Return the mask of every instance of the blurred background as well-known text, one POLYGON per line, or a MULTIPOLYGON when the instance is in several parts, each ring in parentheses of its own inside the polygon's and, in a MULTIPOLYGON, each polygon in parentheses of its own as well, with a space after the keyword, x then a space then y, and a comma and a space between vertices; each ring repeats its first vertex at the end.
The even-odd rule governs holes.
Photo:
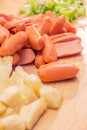
POLYGON ((0 0, 0 12, 4 11, 3 12, 5 13, 18 14, 20 6, 24 4, 27 0, 0 0))

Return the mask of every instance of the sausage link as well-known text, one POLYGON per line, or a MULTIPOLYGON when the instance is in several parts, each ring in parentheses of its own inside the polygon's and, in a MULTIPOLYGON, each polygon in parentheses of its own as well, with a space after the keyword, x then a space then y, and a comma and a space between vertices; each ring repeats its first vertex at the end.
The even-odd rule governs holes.
POLYGON ((0 44, 2 44, 5 40, 9 38, 10 34, 10 33, 7 29, 0 25, 0 44))
POLYGON ((0 56, 12 55, 18 51, 22 48, 23 48, 23 47, 28 41, 28 36, 25 32, 21 31, 17 33, 11 37, 3 44, 2 45, 0 49, 0 56))
POLYGON ((57 53, 56 49, 54 45, 50 39, 48 35, 44 34, 43 37, 45 41, 45 45, 42 51, 43 58, 46 64, 47 63, 53 62, 57 61, 57 53))
POLYGON ((41 36, 39 32, 35 26, 28 26, 30 27, 26 27, 26 33, 28 34, 30 46, 35 50, 41 50, 44 46, 44 40, 41 36))
POLYGON ((40 66, 45 64, 42 54, 43 53, 38 53, 35 58, 35 62, 34 63, 37 68, 41 67, 40 66))
POLYGON ((13 60, 12 64, 15 65, 17 65, 18 61, 19 63, 20 57, 18 53, 16 53, 11 56, 13 56, 13 60))
POLYGON ((76 65, 72 64, 58 64, 58 62, 54 62, 52 63, 46 64, 39 67, 38 72, 38 74, 41 80, 45 82, 50 82, 59 81, 67 79, 75 78, 79 70, 79 69, 76 65))
POLYGON ((59 16, 61 17, 58 17, 57 21, 54 23, 49 31, 49 35, 53 35, 59 33, 57 32, 61 32, 59 31, 64 27, 65 21, 65 17, 63 16, 59 16))

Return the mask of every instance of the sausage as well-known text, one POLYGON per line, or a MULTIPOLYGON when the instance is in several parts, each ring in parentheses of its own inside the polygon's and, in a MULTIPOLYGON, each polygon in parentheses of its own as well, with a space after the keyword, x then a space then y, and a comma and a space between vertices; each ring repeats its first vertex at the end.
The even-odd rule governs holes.
POLYGON ((39 67, 38 72, 39 78, 40 76, 41 81, 46 82, 51 82, 64 80, 68 79, 75 78, 79 70, 79 69, 76 65, 72 64, 58 64, 58 62, 54 62, 52 63, 46 64, 39 67))
POLYGON ((58 58, 64 57, 71 56, 81 53, 81 52, 83 48, 80 43, 80 40, 76 39, 77 40, 67 41, 69 42, 65 41, 67 42, 57 43, 55 45, 56 49, 58 58))
POLYGON ((31 23, 32 21, 31 17, 27 17, 25 18, 24 18, 20 20, 18 19, 10 21, 5 24, 4 23, 4 27, 8 29, 8 30, 12 28, 16 27, 17 24, 23 23, 28 24, 26 23, 31 23))
POLYGON ((58 34, 63 33, 67 33, 67 30, 64 26, 62 29, 58 31, 58 34))
POLYGON ((54 23, 49 31, 49 35, 53 35, 59 33, 57 32, 61 32, 59 31, 64 27, 65 21, 65 17, 63 16, 59 16, 61 17, 58 17, 57 21, 54 23))
POLYGON ((13 35, 17 33, 17 32, 16 28, 12 28, 9 30, 12 35, 13 33, 13 35))
POLYGON ((73 35, 73 33, 67 32, 69 33, 66 32, 64 33, 62 33, 49 36, 51 40, 58 38, 65 37, 63 36, 73 35))
POLYGON ((41 23, 38 28, 38 32, 39 31, 41 35, 46 34, 48 34, 49 31, 53 23, 53 22, 50 17, 46 17, 48 16, 44 17, 43 21, 41 23))
POLYGON ((20 23, 16 25, 16 32, 23 31, 25 31, 26 25, 24 23, 20 23))
POLYGON ((27 29, 25 30, 28 35, 29 39, 30 46, 35 50, 42 50, 42 49, 44 46, 44 40, 37 29, 36 28, 35 26, 30 26, 25 28, 27 29))
POLYGON ((13 60, 12 65, 17 65, 18 61, 19 63, 20 57, 18 53, 16 53, 11 56, 13 56, 13 60))
POLYGON ((4 13, 0 13, 0 17, 3 17, 6 21, 10 21, 11 20, 9 16, 10 15, 8 15, 4 13))
POLYGON ((18 65, 25 65, 33 62, 35 58, 35 54, 33 50, 31 49, 21 49, 18 53, 20 57, 20 59, 18 63, 18 65))
POLYGON ((51 40, 58 38, 64 37, 65 36, 69 36, 73 35, 73 33, 67 32, 63 33, 62 33, 49 36, 51 40))
POLYGON ((2 45, 0 49, 0 56, 12 55, 18 51, 22 48, 23 48, 23 47, 28 41, 28 36, 25 32, 21 31, 12 36, 3 44, 2 45))
POLYGON ((45 16, 49 17, 53 22, 56 22, 57 20, 56 13, 54 12, 46 12, 45 16))
POLYGON ((35 57, 35 62, 34 63, 37 68, 41 67, 40 66, 45 64, 43 57, 41 52, 39 52, 35 57))
POLYGON ((63 37, 58 37, 57 39, 57 37, 51 41, 55 44, 56 43, 57 43, 70 41, 75 40, 77 39, 81 41, 81 38, 78 36, 74 34, 70 34, 72 35, 68 35, 63 37))
POLYGON ((3 17, 0 17, 0 25, 4 26, 3 25, 8 21, 3 17))
POLYGON ((38 14, 33 16, 32 17, 32 25, 35 24, 36 25, 40 24, 43 20, 44 16, 44 14, 38 14))
POLYGON ((69 32, 76 33, 76 29, 70 22, 66 21, 64 25, 64 26, 67 30, 67 32, 69 32))
POLYGON ((45 15, 46 14, 40 14, 42 13, 31 16, 33 24, 34 22, 35 24, 35 20, 36 21, 39 19, 43 19, 45 15))
POLYGON ((10 34, 10 33, 7 29, 0 25, 0 44, 2 44, 5 40, 9 38, 10 34))
POLYGON ((29 49, 30 48, 31 50, 31 47, 29 43, 28 43, 22 48, 25 49, 29 49))
POLYGON ((45 41, 45 45, 42 51, 43 58, 45 62, 45 63, 49 63, 52 62, 57 61, 57 53, 56 49, 54 45, 50 39, 48 35, 44 34, 43 37, 45 41))

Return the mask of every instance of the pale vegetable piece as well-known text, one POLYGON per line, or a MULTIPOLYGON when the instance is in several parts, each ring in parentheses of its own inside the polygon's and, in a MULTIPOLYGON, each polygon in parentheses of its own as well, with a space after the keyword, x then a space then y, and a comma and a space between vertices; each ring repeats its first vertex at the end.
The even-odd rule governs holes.
POLYGON ((18 84, 20 87, 21 82, 23 82, 28 86, 33 89, 36 95, 39 96, 39 90, 42 86, 42 83, 38 76, 33 74, 29 74, 25 71, 24 70, 21 66, 17 66, 11 77, 11 79, 10 79, 12 84, 18 84))
POLYGON ((18 91, 18 87, 12 86, 7 88, 0 94, 0 101, 7 105, 8 106, 14 108, 20 105, 21 104, 22 106, 23 102, 22 104, 23 100, 23 99, 21 95, 19 89, 18 91))
MULTIPOLYGON (((12 60, 13 60, 12 56, 6 56, 2 58, 0 56, 0 69, 2 70, 0 70, 4 76, 3 78, 5 78, 6 76, 6 78, 10 76, 12 69, 12 60), (4 69, 5 69, 5 70, 4 71, 4 69), (5 73, 4 74, 4 72, 5 72, 5 73)), ((1 74, 1 76, 2 76, 2 75, 1 74)))
POLYGON ((44 98, 47 103, 47 107, 53 109, 57 109, 61 106, 63 99, 63 98, 61 94, 60 95, 57 89, 46 85, 44 85, 40 90, 40 96, 44 98))
POLYGON ((19 90, 22 96, 24 101, 23 100, 23 104, 28 104, 32 102, 37 99, 37 97, 33 90, 31 90, 33 89, 29 87, 25 84, 21 84, 19 87, 19 90))
POLYGON ((39 77, 33 74, 30 74, 30 76, 28 80, 30 84, 31 87, 32 85, 32 88, 36 95, 39 97, 40 93, 39 95, 39 90, 42 86, 41 80, 38 78, 39 77))
POLYGON ((0 130, 25 130, 25 126, 23 121, 17 114, 13 114, 15 115, 8 116, 1 119, 0 122, 1 129, 0 130))
POLYGON ((1 114, 0 117, 1 118, 11 115, 15 114, 16 113, 13 108, 7 107, 7 108, 4 113, 1 114))
POLYGON ((0 103, 0 115, 4 113, 6 111, 7 107, 6 105, 1 102, 0 103))
POLYGON ((20 76, 14 71, 13 72, 10 78, 10 82, 13 87, 13 85, 20 86, 22 85, 20 84, 24 82, 24 79, 20 76))
POLYGON ((14 114, 15 112, 13 108, 8 107, 5 113, 4 112, 4 116, 6 116, 14 114))
POLYGON ((41 98, 37 100, 28 105, 24 105, 21 109, 19 114, 22 120, 23 119, 24 120, 26 129, 27 129, 31 130, 32 128, 43 113, 46 109, 47 107, 47 105, 44 99, 42 98, 41 98))
POLYGON ((6 88, 8 87, 10 83, 9 82, 9 77, 12 71, 12 59, 13 61, 12 56, 5 56, 7 57, 0 58, 0 92, 1 92, 6 88))

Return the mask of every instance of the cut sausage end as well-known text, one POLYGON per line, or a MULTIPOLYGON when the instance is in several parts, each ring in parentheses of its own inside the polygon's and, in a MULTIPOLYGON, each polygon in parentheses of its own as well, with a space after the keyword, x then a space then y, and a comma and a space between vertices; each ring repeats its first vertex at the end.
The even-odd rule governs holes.
POLYGON ((31 49, 24 49, 20 50, 18 54, 19 54, 20 58, 19 63, 18 61, 18 65, 25 65, 33 62, 35 58, 35 56, 34 51, 31 49))
POLYGON ((57 52, 57 54, 58 58, 67 57, 67 56, 71 56, 81 53, 81 52, 83 48, 80 43, 80 40, 76 39, 78 40, 68 41, 69 42, 56 43, 55 45, 57 52))

